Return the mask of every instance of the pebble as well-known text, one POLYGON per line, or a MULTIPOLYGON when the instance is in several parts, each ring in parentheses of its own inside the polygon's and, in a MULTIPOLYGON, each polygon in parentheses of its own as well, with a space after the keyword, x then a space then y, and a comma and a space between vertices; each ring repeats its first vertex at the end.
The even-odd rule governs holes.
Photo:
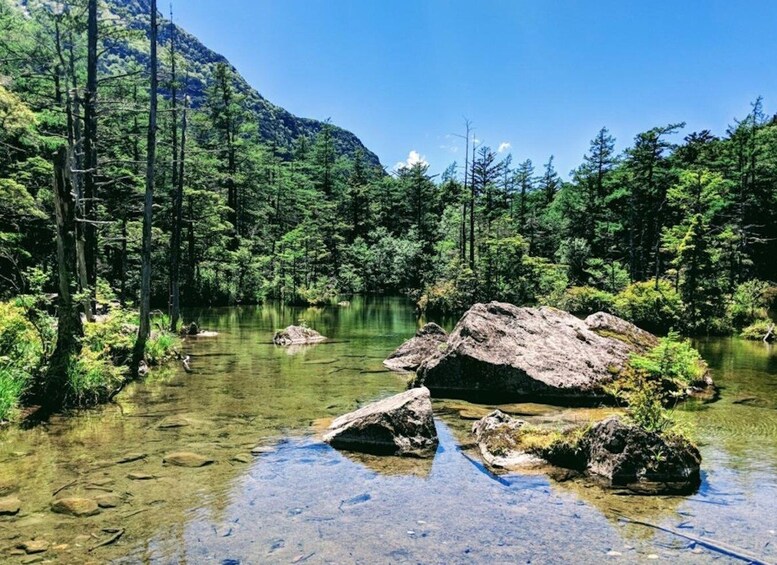
POLYGON ((157 478, 153 475, 137 472, 132 472, 134 473, 130 473, 126 476, 131 480, 151 480, 157 478))
POLYGON ((15 495, 10 497, 0 498, 0 516, 7 515, 16 515, 20 511, 21 505, 21 501, 15 495))
POLYGON ((259 455, 267 453, 271 453, 275 451, 274 447, 268 446, 256 446, 251 450, 251 454, 254 455, 259 455))
POLYGON ((607 552, 607 556, 613 557, 617 557, 622 556, 622 552, 612 550, 607 552))
POLYGON ((41 562, 43 561, 43 556, 41 555, 33 555, 21 560, 22 565, 28 565, 41 562))
POLYGON ((233 461, 241 463, 247 463, 251 462, 251 457, 245 454, 238 454, 233 457, 232 460, 233 461))
POLYGON ((143 459, 147 457, 147 453, 136 453, 128 453, 123 456, 115 462, 118 464, 123 464, 132 462, 137 461, 143 459))
POLYGON ((655 560, 659 559, 659 556, 656 554, 648 554, 647 557, 647 559, 655 560))

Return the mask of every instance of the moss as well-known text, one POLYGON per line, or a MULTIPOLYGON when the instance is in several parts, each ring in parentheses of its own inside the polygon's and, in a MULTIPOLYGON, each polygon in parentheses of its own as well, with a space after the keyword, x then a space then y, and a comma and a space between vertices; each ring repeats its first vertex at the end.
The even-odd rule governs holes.
POLYGON ((535 426, 525 424, 519 427, 507 429, 503 426, 484 432, 482 439, 489 452, 497 456, 505 456, 512 452, 522 452, 537 456, 554 465, 575 469, 580 467, 583 454, 583 442, 588 426, 581 426, 568 429, 558 429, 535 426))

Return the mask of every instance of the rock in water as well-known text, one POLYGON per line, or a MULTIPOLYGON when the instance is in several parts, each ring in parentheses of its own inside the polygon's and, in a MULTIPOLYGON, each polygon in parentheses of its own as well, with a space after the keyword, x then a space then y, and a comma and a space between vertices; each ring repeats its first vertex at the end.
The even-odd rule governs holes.
POLYGON ((202 467, 213 463, 215 460, 199 454, 188 452, 174 452, 166 455, 163 460, 163 463, 170 465, 182 467, 195 468, 202 467))
POLYGON ((318 343, 328 339, 312 329, 304 326, 290 326, 285 329, 277 331, 273 339, 273 343, 284 346, 306 344, 318 343))
POLYGON ((509 469, 526 467, 544 463, 544 461, 535 455, 522 451, 515 440, 515 432, 525 425, 524 421, 512 417, 496 409, 473 424, 472 431, 475 435, 479 450, 486 463, 495 468, 505 468, 509 469))
POLYGON ((632 491, 649 494, 660 493, 691 493, 700 485, 700 470, 701 456, 697 448, 682 438, 669 438, 623 422, 617 416, 595 424, 585 435, 588 453, 587 472, 604 480, 608 486, 625 488, 632 491))
POLYGON ((441 352, 447 339, 447 333, 438 325, 434 323, 428 323, 418 330, 413 338, 406 341, 383 362, 384 366, 392 370, 409 371, 415 371, 425 359, 441 352))
POLYGON ((0 516, 14 515, 18 514, 21 508, 21 501, 15 496, 0 498, 0 516))
POLYGON ((80 517, 93 516, 100 512, 97 502, 91 499, 76 497, 68 497, 55 500, 51 503, 51 510, 56 513, 65 514, 80 517))
POLYGON ((439 443, 434 422, 430 394, 427 388, 421 386, 365 406, 351 413, 339 417, 331 424, 329 432, 325 435, 324 440, 335 448, 384 455, 398 455, 424 457, 433 456, 439 443))
POLYGON ((551 307, 523 308, 504 303, 493 302, 486 304, 476 304, 464 315, 448 338, 446 350, 426 359, 419 368, 414 384, 427 386, 436 397, 497 398, 502 402, 511 397, 523 398, 530 397, 552 400, 566 398, 590 399, 605 396, 603 386, 611 382, 624 366, 636 348, 622 340, 599 335, 573 315, 551 307))

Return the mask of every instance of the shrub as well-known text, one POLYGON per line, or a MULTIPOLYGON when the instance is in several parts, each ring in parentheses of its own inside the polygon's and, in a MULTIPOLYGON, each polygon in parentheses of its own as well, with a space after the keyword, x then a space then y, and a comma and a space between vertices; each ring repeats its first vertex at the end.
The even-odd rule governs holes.
POLYGON ((427 285, 417 302, 419 310, 426 314, 460 314, 472 305, 477 299, 476 291, 477 287, 477 278, 471 269, 463 268, 452 278, 444 278, 427 285))
POLYGON ((659 344, 643 355, 635 354, 631 356, 628 364, 608 391, 611 395, 627 404, 629 418, 637 425, 646 430, 680 437, 685 433, 677 427, 670 417, 665 406, 684 394, 688 387, 702 380, 708 368, 698 353, 687 340, 681 339, 677 333, 671 331, 668 336, 660 340, 659 344))
POLYGON ((770 294, 769 296, 770 288, 769 283, 755 279, 740 284, 736 289, 727 310, 728 317, 734 328, 740 329, 752 324, 757 321, 767 319, 768 315, 767 310, 769 306, 770 294))
POLYGON ((683 306, 680 296, 669 281, 659 280, 657 287, 654 281, 637 282, 630 285, 615 297, 615 313, 640 327, 649 331, 662 333, 680 326, 683 306))
POLYGON ((67 375, 68 391, 66 397, 67 404, 73 406, 86 406, 106 401, 120 386, 123 381, 123 374, 121 369, 113 365, 111 361, 105 357, 103 353, 95 351, 85 345, 78 356, 71 359, 67 368, 67 375))
POLYGON ((614 312, 615 297, 608 292, 587 286, 581 287, 571 287, 566 290, 555 303, 550 305, 577 315, 588 315, 599 311, 610 312, 614 312))
POLYGON ((21 398, 32 382, 34 376, 40 370, 43 357, 43 345, 35 328, 26 317, 24 308, 4 301, 0 306, 0 421, 10 419, 16 410, 21 398))
POLYGON ((742 330, 740 335, 745 339, 757 341, 763 340, 771 327, 773 332, 777 331, 774 327, 774 323, 766 319, 761 320, 757 320, 742 330))

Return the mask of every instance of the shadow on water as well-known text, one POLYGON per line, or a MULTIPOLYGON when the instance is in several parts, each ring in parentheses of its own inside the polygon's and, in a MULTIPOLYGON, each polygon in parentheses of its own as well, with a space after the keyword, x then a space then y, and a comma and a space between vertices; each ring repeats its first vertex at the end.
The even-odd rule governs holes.
MULTIPOLYGON (((194 373, 186 374, 177 366, 154 372, 145 382, 132 384, 110 405, 66 417, 55 415, 33 429, 9 428, 0 432, 0 497, 18 497, 22 510, 15 516, 0 516, 0 562, 22 562, 16 546, 33 538, 48 543, 45 559, 63 563, 105 562, 342 563, 599 562, 607 558, 631 562, 654 556, 671 561, 720 562, 720 557, 667 534, 620 520, 621 514, 700 536, 720 538, 771 561, 777 561, 777 421, 774 355, 737 340, 711 340, 699 344, 723 390, 720 401, 706 406, 685 405, 674 412, 693 425, 702 447, 704 475, 701 490, 689 497, 623 497, 578 479, 557 482, 543 473, 495 474, 484 466, 472 446, 471 423, 495 407, 456 400, 434 401, 441 444, 434 459, 409 459, 340 453, 321 443, 320 435, 331 419, 368 402, 404 389, 406 376, 385 372, 381 360, 420 326, 411 306, 401 298, 355 298, 348 307, 296 308, 278 305, 198 310, 185 316, 220 334, 218 338, 186 342, 194 373), (333 341, 292 352, 269 344, 274 331, 302 319, 333 341), (92 498, 112 493, 115 505, 83 519, 55 514, 49 508, 55 496, 92 498), (187 451, 215 461, 202 469, 164 465, 167 453, 187 451), (90 551, 118 527, 125 531, 117 542, 90 551)), ((500 401, 499 408, 533 422, 585 422, 609 415, 615 408, 575 408, 500 401)))

